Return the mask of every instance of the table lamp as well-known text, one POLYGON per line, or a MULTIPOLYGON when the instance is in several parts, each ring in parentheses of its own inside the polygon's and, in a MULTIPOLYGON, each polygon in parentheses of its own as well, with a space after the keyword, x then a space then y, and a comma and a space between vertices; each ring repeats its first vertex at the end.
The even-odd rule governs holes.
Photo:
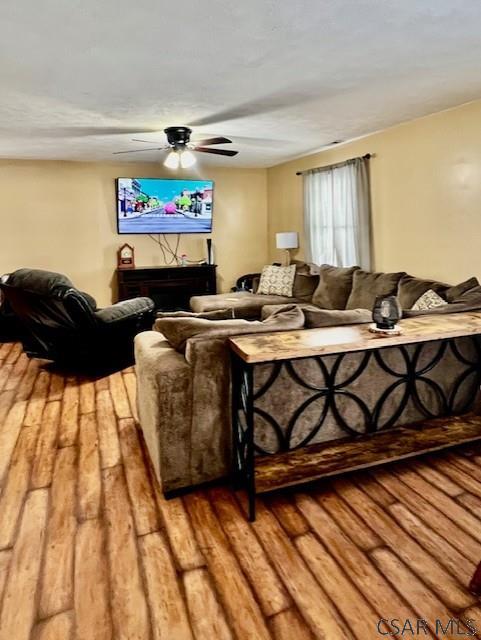
POLYGON ((299 245, 298 240, 298 232, 281 232, 276 234, 276 248, 279 249, 285 250, 286 254, 286 266, 289 266, 290 262, 290 249, 297 249, 299 245))

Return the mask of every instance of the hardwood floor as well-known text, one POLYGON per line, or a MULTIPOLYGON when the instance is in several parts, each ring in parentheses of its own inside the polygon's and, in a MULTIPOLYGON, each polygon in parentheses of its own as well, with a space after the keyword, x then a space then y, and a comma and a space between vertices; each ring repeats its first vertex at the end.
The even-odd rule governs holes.
POLYGON ((131 369, 94 381, 50 373, 40 361, 28 360, 18 345, 0 344, 0 640, 236 640, 373 639, 384 637, 396 628, 377 621, 397 619, 400 627, 425 618, 433 631, 438 618, 447 632, 411 634, 408 626, 403 637, 458 638, 469 629, 448 620, 472 620, 481 630, 481 605, 465 588, 481 556, 481 447, 468 447, 344 477, 264 497, 258 500, 257 521, 251 525, 245 518, 245 496, 221 486, 165 502, 152 475, 135 417, 135 372, 131 369))

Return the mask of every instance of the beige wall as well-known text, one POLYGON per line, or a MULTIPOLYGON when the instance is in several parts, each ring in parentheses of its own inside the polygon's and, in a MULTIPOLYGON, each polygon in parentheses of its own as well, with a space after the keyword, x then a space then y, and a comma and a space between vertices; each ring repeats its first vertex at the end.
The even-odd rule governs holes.
MULTIPOLYGON (((336 148, 264 170, 241 170, 215 167, 204 171, 201 176, 215 180, 215 204, 213 240, 218 268, 218 290, 227 291, 240 274, 259 270, 268 259, 281 259, 274 240, 276 231, 300 230, 301 248, 297 257, 303 257, 302 218, 302 178, 295 175, 297 170, 324 165, 369 152, 375 155, 370 161, 373 214, 374 267, 381 270, 406 270, 416 275, 456 282, 472 275, 481 275, 481 100, 461 107, 407 123, 336 148)), ((1 227, 0 271, 5 272, 24 266, 52 269, 68 274, 76 285, 92 293, 101 305, 111 302, 117 249, 124 240, 135 246, 138 266, 162 264, 161 251, 148 236, 119 236, 116 232, 114 179, 119 176, 161 176, 161 166, 154 164, 122 164, 32 161, 0 161, 1 227)), ((206 235, 182 235, 179 251, 194 259, 204 258, 206 235)))
MULTIPOLYGON (((1 235, 0 271, 4 273, 25 266, 54 270, 68 274, 75 284, 95 296, 100 306, 111 302, 117 248, 126 241, 135 247, 136 265, 141 266, 162 264, 161 250, 149 236, 119 236, 116 231, 116 204, 114 178, 121 176, 153 177, 163 175, 158 164, 125 164, 31 161, 0 161, 1 235)), ((191 260, 205 258, 205 239, 212 236, 218 270, 218 290, 228 291, 240 274, 259 270, 267 260, 267 225, 266 170, 243 170, 223 168, 208 168, 199 176, 215 180, 213 233, 181 236, 179 253, 186 253, 191 260)), ((175 236, 171 236, 171 244, 175 245, 175 236)))
MULTIPOLYGON (((459 281, 470 275, 481 276, 481 100, 457 108, 410 122, 333 149, 276 166, 268 170, 268 209, 270 258, 279 257, 275 249, 274 234, 279 231, 302 230, 302 177, 295 175, 296 171, 329 164, 370 152, 376 156, 370 160, 373 226, 374 260, 376 269, 394 271, 405 270, 419 276, 438 278, 450 282, 459 281)), ((301 235, 301 247, 305 244, 301 235)), ((297 255, 303 256, 302 248, 297 255)))

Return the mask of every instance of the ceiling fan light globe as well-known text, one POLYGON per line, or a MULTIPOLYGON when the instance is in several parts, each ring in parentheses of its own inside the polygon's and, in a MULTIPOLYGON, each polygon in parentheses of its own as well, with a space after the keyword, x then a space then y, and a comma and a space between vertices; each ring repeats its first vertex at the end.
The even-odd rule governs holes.
POLYGON ((179 168, 180 161, 179 154, 175 151, 171 151, 167 156, 164 162, 164 166, 170 169, 175 170, 179 168))
POLYGON ((180 166, 184 169, 192 167, 196 162, 196 158, 194 154, 189 150, 184 150, 180 155, 180 166))

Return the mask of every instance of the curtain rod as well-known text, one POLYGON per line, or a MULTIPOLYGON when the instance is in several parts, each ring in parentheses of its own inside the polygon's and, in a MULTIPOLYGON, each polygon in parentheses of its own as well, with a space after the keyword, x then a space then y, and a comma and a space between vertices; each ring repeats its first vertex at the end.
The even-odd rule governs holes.
MULTIPOLYGON (((335 164, 314 168, 296 172, 296 175, 302 175, 311 172, 326 170, 334 168, 341 167, 350 163, 358 159, 359 159, 358 157, 352 158, 335 164)), ((374 154, 368 153, 360 157, 360 159, 363 159, 367 160, 373 157, 374 154)))

